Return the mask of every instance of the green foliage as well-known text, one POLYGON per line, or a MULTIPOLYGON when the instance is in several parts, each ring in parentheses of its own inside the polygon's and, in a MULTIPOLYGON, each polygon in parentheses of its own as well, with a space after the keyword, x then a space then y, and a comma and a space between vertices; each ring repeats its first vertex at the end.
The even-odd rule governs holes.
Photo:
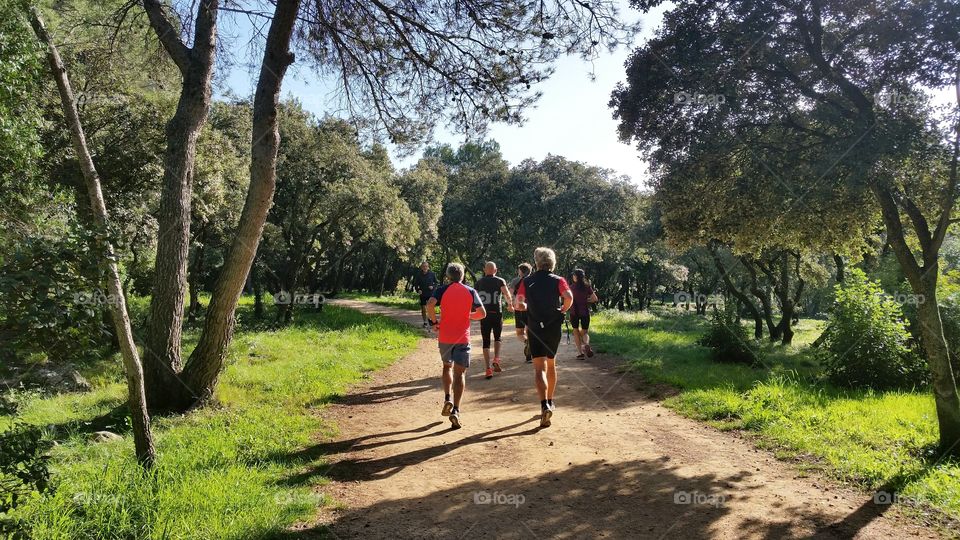
POLYGON ((835 301, 820 351, 827 378, 835 385, 878 389, 911 388, 923 386, 927 382, 928 371, 924 362, 910 346, 910 335, 904 323, 900 306, 895 300, 886 295, 877 282, 869 280, 862 270, 854 269, 843 284, 835 287, 835 301))
POLYGON ((43 50, 26 20, 26 16, 29 3, 24 0, 0 0, 0 186, 7 190, 7 184, 13 180, 22 181, 35 173, 37 159, 41 154, 39 131, 42 123, 37 96, 42 86, 43 68, 43 50))
POLYGON ((14 358, 22 358, 37 352, 54 361, 76 361, 96 355, 101 347, 108 344, 109 330, 104 321, 104 314, 109 298, 104 296, 97 261, 97 255, 90 247, 92 240, 85 232, 75 230, 62 237, 33 237, 22 240, 0 265, 0 336, 5 343, 4 352, 14 358))
POLYGON ((747 330, 737 319, 736 313, 732 304, 725 304, 722 309, 715 308, 707 332, 698 340, 698 344, 711 349, 710 356, 713 361, 725 363, 739 363, 753 366, 760 363, 760 356, 747 330))
POLYGON ((49 493, 52 489, 48 464, 49 459, 47 452, 52 444, 38 427, 15 423, 10 429, 0 432, 0 534, 8 534, 16 538, 23 536, 22 525, 15 519, 11 519, 6 516, 29 499, 49 493))

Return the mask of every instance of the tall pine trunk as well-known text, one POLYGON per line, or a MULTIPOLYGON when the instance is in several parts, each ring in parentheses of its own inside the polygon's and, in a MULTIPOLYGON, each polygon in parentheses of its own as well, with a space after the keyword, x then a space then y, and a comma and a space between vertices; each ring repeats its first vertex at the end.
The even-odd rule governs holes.
POLYGON ((210 108, 212 79, 217 31, 218 0, 206 0, 198 4, 194 34, 194 45, 189 48, 179 39, 179 33, 164 14, 162 4, 156 0, 144 0, 143 5, 155 33, 182 74, 181 92, 176 111, 165 127, 166 144, 163 179, 158 217, 158 235, 154 277, 144 349, 145 380, 150 410, 165 410, 173 408, 177 397, 185 388, 177 377, 181 367, 181 342, 189 249, 192 187, 197 140, 210 108))
POLYGON ((106 272, 106 285, 110 300, 108 304, 121 352, 128 388, 128 405, 130 410, 135 449, 137 460, 146 468, 151 468, 156 457, 146 402, 142 366, 134 340, 121 281, 112 244, 109 240, 108 224, 109 219, 98 174, 87 146, 85 135, 77 110, 73 91, 63 63, 56 47, 50 38, 36 8, 32 12, 31 23, 38 38, 46 44, 48 52, 47 57, 57 85, 64 114, 70 131, 71 139, 81 167, 97 232, 97 247, 101 251, 100 264, 106 272))
POLYGON ((264 55, 253 105, 253 131, 251 149, 250 184, 245 203, 229 253, 214 288, 213 296, 207 311, 201 336, 183 371, 182 378, 190 390, 190 394, 181 393, 183 406, 196 399, 204 400, 211 397, 222 369, 235 324, 235 309, 252 264, 273 197, 276 183, 276 164, 279 145, 278 107, 283 76, 294 59, 289 47, 300 4, 300 0, 279 0, 267 36, 264 55))

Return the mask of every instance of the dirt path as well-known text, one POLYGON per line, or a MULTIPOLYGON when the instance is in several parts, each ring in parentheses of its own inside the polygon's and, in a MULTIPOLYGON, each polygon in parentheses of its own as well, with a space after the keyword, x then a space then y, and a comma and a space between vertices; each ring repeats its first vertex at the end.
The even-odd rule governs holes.
MULTIPOLYGON (((463 428, 454 432, 441 415, 440 364, 434 339, 424 339, 416 351, 373 377, 323 414, 338 423, 342 432, 333 440, 320 442, 314 451, 332 453, 331 464, 316 472, 334 480, 315 489, 343 504, 293 531, 295 536, 353 538, 780 538, 788 537, 859 538, 936 537, 936 533, 898 518, 892 507, 874 504, 872 498, 815 478, 802 477, 796 469, 734 435, 722 433, 673 413, 636 391, 638 380, 617 372, 615 360, 598 356, 586 362, 574 360, 575 348, 564 341, 559 354, 559 386, 553 427, 538 430, 539 402, 534 389, 531 367, 523 363, 520 345, 510 327, 504 331, 504 373, 485 381, 477 342, 462 409, 463 428)), ((352 301, 338 301, 340 305, 399 318, 420 326, 419 314, 352 301)))

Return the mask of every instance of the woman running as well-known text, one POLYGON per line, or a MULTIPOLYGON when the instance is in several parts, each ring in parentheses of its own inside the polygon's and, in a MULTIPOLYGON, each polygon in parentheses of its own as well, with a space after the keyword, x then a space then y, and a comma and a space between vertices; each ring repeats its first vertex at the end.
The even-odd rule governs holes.
POLYGON ((581 360, 587 357, 594 357, 594 352, 590 345, 588 332, 590 321, 590 304, 599 301, 596 293, 585 277, 585 272, 581 269, 575 269, 571 275, 573 298, 573 306, 571 310, 571 324, 578 353, 577 358, 581 360))

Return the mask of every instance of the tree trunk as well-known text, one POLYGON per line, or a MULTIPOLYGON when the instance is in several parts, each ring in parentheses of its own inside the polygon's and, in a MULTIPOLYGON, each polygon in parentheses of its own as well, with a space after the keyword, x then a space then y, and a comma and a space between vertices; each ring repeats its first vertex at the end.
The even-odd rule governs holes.
MULTIPOLYGON (((951 361, 949 347, 944 334, 937 296, 937 283, 939 275, 939 246, 934 249, 931 235, 925 234, 920 238, 923 266, 920 266, 912 250, 907 243, 895 198, 889 190, 874 182, 870 187, 880 205, 889 244, 914 293, 923 297, 923 301, 918 303, 917 315, 920 326, 920 338, 931 372, 940 436, 940 449, 944 455, 960 456, 960 394, 951 361)), ((949 220, 952 203, 944 209, 943 218, 949 220)))
POLYGON ((742 303, 750 312, 755 324, 755 329, 754 334, 756 339, 762 339, 763 335, 763 318, 758 308, 743 291, 736 287, 725 266, 715 245, 711 244, 710 248, 715 264, 728 291, 742 303))
POLYGON ((181 339, 190 233, 191 197, 197 140, 210 108, 211 85, 215 56, 219 0, 206 0, 198 4, 193 47, 188 49, 179 38, 179 32, 171 25, 157 0, 144 0, 144 8, 159 39, 180 70, 183 78, 181 92, 176 111, 165 128, 166 144, 163 179, 158 217, 158 235, 155 268, 147 331, 144 345, 145 379, 150 410, 168 410, 184 388, 178 378, 181 365, 181 339))
POLYGON ((190 269, 189 276, 189 292, 188 315, 188 322, 192 324, 196 322, 197 316, 201 308, 199 300, 199 281, 203 266, 203 261, 205 246, 205 235, 201 233, 198 239, 199 245, 195 251, 193 264, 190 269))
POLYGON ((198 344, 184 368, 183 377, 193 395, 205 400, 211 398, 222 369, 235 324, 235 309, 256 253, 268 212, 271 206, 276 183, 276 163, 279 145, 278 106, 283 76, 294 59, 289 47, 300 4, 300 0, 279 0, 266 39, 264 57, 253 104, 253 133, 250 187, 230 251, 216 283, 198 344))
POLYGON ((142 366, 134 340, 124 294, 112 245, 108 237, 108 216, 98 174, 87 146, 70 82, 58 51, 47 33, 36 7, 32 11, 31 23, 37 36, 47 47, 47 57, 57 84, 65 117, 69 127, 74 149, 78 157, 87 189, 95 225, 99 229, 97 237, 102 256, 98 259, 106 271, 106 284, 109 294, 108 304, 119 343, 127 381, 129 406, 131 417, 136 456, 139 463, 149 469, 155 461, 156 453, 152 437, 149 414, 147 410, 142 366))

